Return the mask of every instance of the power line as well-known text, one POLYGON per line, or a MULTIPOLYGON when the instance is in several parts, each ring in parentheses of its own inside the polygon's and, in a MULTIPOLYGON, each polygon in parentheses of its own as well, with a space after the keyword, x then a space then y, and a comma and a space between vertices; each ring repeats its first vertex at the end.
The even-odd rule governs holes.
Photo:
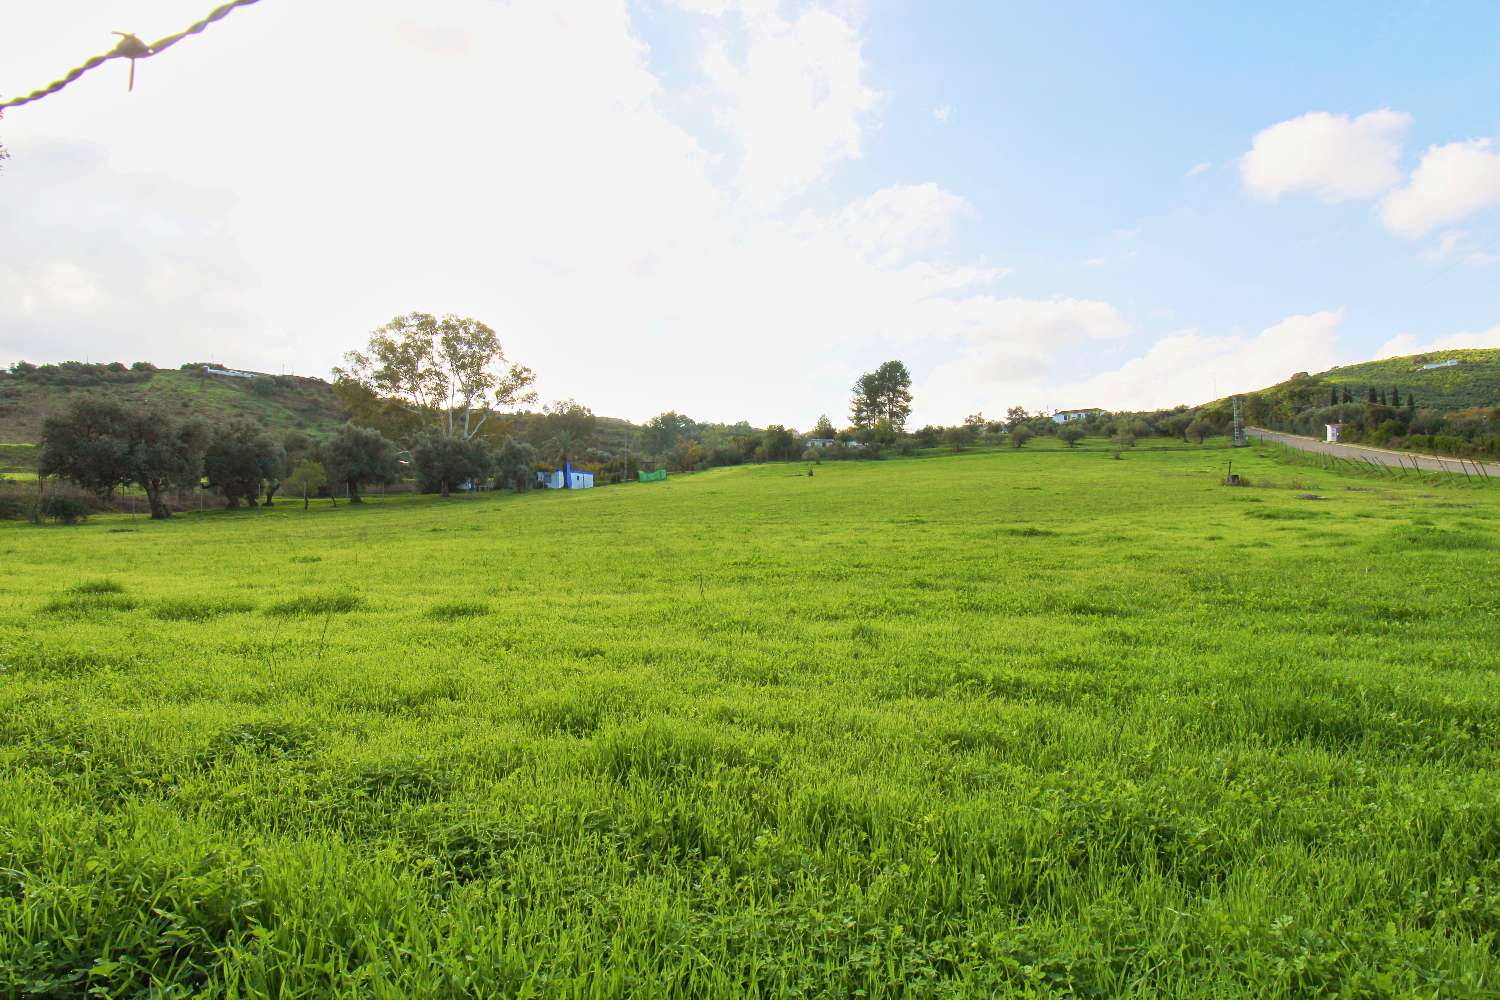
POLYGON ((133 90, 135 60, 154 57, 188 36, 200 33, 211 24, 224 18, 236 8, 253 4, 260 0, 231 0, 213 9, 207 16, 183 30, 148 45, 132 33, 114 32, 121 37, 119 43, 108 53, 92 57, 82 64, 72 69, 62 78, 32 93, 0 103, 0 110, 26 104, 58 92, 85 74, 112 59, 125 58, 131 61, 130 85, 133 90))

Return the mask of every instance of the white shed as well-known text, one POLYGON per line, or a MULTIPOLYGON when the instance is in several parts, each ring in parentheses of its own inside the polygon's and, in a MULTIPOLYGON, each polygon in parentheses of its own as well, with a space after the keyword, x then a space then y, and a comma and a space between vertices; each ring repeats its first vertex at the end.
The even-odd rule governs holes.
POLYGON ((1325 440, 1330 443, 1337 443, 1340 439, 1340 435, 1342 427, 1341 423, 1325 424, 1326 435, 1325 440))

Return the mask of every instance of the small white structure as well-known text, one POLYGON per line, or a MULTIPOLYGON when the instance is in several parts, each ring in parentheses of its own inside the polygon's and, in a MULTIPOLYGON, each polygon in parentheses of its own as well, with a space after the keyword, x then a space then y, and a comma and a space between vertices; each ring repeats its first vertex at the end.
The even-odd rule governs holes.
POLYGON ((1442 362, 1432 363, 1422 365, 1420 370, 1430 370, 1456 366, 1460 363, 1457 359, 1450 359, 1442 362))
POLYGON ((1325 440, 1329 443, 1335 443, 1339 442, 1342 427, 1341 423, 1325 424, 1326 437, 1325 440))
POLYGON ((1098 408, 1084 408, 1080 409, 1055 411, 1052 419, 1054 423, 1061 424, 1085 420, 1090 416, 1104 412, 1098 408))
POLYGON ((805 447, 810 448, 826 448, 837 443, 837 439, 832 438, 812 437, 805 440, 805 447))
POLYGON ((257 378, 256 373, 234 370, 213 368, 209 366, 204 366, 203 369, 204 374, 238 378, 257 378))
POLYGON ((549 474, 541 471, 537 473, 538 484, 544 488, 555 489, 585 489, 594 487, 594 474, 589 472, 581 472, 573 470, 569 467, 565 470, 555 470, 549 474))

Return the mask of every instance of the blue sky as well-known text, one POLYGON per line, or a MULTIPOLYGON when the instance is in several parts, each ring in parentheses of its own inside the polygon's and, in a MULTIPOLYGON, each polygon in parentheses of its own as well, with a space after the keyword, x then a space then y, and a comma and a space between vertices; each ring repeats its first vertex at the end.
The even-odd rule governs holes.
MULTIPOLYGON (((295 5, 268 0, 142 67, 134 96, 105 70, 0 122, 15 161, 0 178, 0 361, 83 356, 178 363, 205 355, 242 367, 322 373, 390 314, 415 308, 476 314, 499 329, 513 356, 539 369, 544 393, 638 419, 671 407, 704 419, 810 424, 821 411, 840 417, 855 374, 889 357, 905 358, 917 377, 917 418, 947 421, 1011 406, 1168 406, 1258 386, 1299 370, 1417 349, 1500 344, 1500 142, 1500 17, 1500 4, 1037 4, 718 0, 591 0, 568 6, 455 0, 434 10, 389 2, 295 5)), ((151 35, 198 17, 201 2, 87 2, 62 13, 23 8, 0 45, 0 86, 9 94, 50 78, 124 24, 151 35)))

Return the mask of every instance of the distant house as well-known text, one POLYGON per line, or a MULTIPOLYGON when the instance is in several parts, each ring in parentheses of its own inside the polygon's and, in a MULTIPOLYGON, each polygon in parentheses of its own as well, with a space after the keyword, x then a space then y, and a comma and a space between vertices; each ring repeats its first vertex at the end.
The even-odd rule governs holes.
POLYGON ((573 470, 569 463, 562 469, 550 472, 538 471, 537 476, 538 485, 543 488, 556 489, 585 489, 594 487, 594 473, 573 470))
POLYGON ((1450 359, 1445 361, 1425 364, 1418 370, 1430 370, 1456 366, 1460 363, 1458 359, 1450 359))
POLYGON ((1340 440, 1340 436, 1342 427, 1341 423, 1325 424, 1325 430, 1326 434, 1325 441, 1331 443, 1336 443, 1340 440))
POLYGON ((225 369, 215 368, 208 366, 204 366, 203 369, 204 374, 238 378, 257 378, 256 373, 225 369))
POLYGON ((804 445, 808 448, 827 448, 837 443, 837 439, 833 438, 812 437, 805 440, 804 445))
POLYGON ((1084 420, 1091 416, 1103 413, 1101 408, 1084 408, 1083 409, 1063 410, 1056 410, 1052 418, 1054 423, 1061 424, 1084 420))

